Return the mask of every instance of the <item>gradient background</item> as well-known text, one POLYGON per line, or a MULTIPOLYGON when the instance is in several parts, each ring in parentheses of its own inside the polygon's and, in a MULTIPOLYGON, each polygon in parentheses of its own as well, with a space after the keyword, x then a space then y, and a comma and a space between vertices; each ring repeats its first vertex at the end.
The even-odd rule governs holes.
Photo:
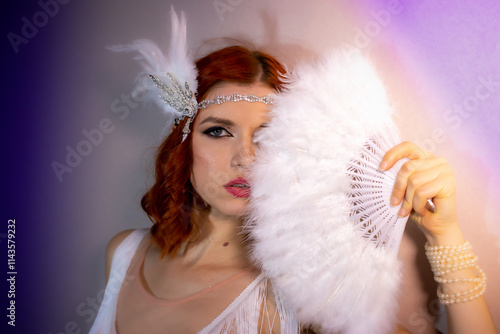
MULTIPOLYGON (((371 55, 386 84, 392 100, 398 111, 398 123, 405 138, 447 158, 455 169, 458 186, 460 223, 488 276, 487 298, 498 328, 500 320, 500 222, 497 212, 500 202, 499 150, 500 130, 500 3, 495 0, 450 2, 429 0, 395 2, 400 11, 381 24, 376 18, 395 1, 355 1, 251 0, 181 1, 126 0, 90 1, 73 0, 63 4, 44 22, 40 2, 24 1, 2 6, 2 107, 2 226, 0 230, 0 253, 3 258, 0 301, 2 333, 87 333, 94 318, 104 287, 104 254, 107 241, 120 230, 151 225, 140 209, 139 200, 151 181, 154 147, 161 141, 164 119, 158 111, 126 99, 133 87, 133 80, 139 69, 132 56, 108 51, 107 46, 127 43, 137 38, 150 38, 166 48, 170 29, 168 13, 171 4, 187 14, 189 46, 200 55, 213 47, 198 48, 207 40, 220 37, 232 37, 251 41, 290 65, 303 58, 317 55, 340 45, 350 44, 371 55), (74 149, 85 137, 81 131, 95 129, 107 117, 114 129, 69 173, 59 181, 51 165, 55 161, 65 164, 68 146, 74 149), (16 219, 16 328, 6 327, 7 219, 16 219), (21 35, 26 21, 33 23, 35 18, 39 30, 15 51, 8 37, 9 32, 21 35), (483 79, 493 82, 489 91, 478 87, 483 79), (225 6, 226 11, 217 13, 216 5, 225 6), (464 113, 455 112, 460 104, 464 113)), ((422 251, 423 239, 414 226, 408 226, 400 253, 404 263, 405 281, 401 295, 400 323, 415 333, 432 333, 434 318, 443 318, 434 296, 435 287, 422 251)))

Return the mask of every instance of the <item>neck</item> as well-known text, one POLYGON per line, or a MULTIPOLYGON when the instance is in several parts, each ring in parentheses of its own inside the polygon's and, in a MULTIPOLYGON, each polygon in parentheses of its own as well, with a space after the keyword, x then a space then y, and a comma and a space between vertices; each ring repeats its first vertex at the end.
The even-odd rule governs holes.
POLYGON ((214 215, 209 209, 195 214, 191 217, 201 228, 202 232, 197 240, 189 244, 184 250, 181 255, 188 261, 193 262, 203 262, 214 263, 225 262, 229 265, 236 264, 248 265, 247 255, 247 251, 244 240, 245 236, 241 231, 242 219, 238 217, 214 215))

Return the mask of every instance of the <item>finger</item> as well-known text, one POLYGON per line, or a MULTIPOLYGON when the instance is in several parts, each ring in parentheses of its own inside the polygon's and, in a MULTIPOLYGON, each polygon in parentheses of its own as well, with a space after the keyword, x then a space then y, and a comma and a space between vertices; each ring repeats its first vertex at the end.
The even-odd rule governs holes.
POLYGON ((437 178, 425 184, 419 184, 419 186, 415 188, 411 185, 409 185, 408 190, 402 205, 398 213, 399 216, 404 217, 411 213, 412 210, 422 217, 426 215, 429 211, 426 207, 428 199, 433 198, 435 193, 439 190, 442 184, 437 178))
POLYGON ((421 209, 424 208, 428 198, 432 198, 434 194, 429 191, 433 190, 425 186, 438 178, 440 174, 438 167, 433 169, 425 170, 416 174, 413 174, 408 180, 408 186, 407 186, 402 205, 398 213, 399 216, 404 217, 408 215, 413 210, 423 216, 426 211, 421 209))
POLYGON ((447 198, 453 194, 454 190, 453 186, 450 187, 449 177, 448 170, 444 170, 437 178, 418 188, 415 192, 413 203, 413 210, 423 217, 425 214, 434 213, 440 213, 440 206, 444 203, 442 200, 447 198), (436 208, 436 212, 431 212, 426 206, 428 198, 432 198, 436 208))
POLYGON ((445 197, 449 192, 444 191, 448 188, 449 182, 449 167, 446 165, 439 165, 438 167, 422 171, 413 175, 409 178, 408 185, 402 205, 398 214, 402 217, 406 216, 413 210, 423 217, 428 212, 430 212, 426 207, 428 199, 445 197))
POLYGON ((388 151, 386 153, 382 159, 379 169, 386 170, 392 168, 397 161, 404 158, 407 158, 411 160, 421 159, 434 157, 431 153, 410 142, 406 141, 395 146, 388 151))
MULTIPOLYGON (((391 205, 398 205, 404 198, 409 196, 408 191, 412 192, 420 185, 424 184, 437 177, 442 170, 446 168, 447 164, 445 159, 439 158, 433 158, 435 159, 415 160, 409 160, 403 164, 396 177, 394 187, 391 196, 391 205)), ((409 203, 411 205, 411 199, 409 203)))
POLYGON ((421 216, 423 216, 429 213, 434 213, 427 209, 427 200, 434 197, 442 188, 443 184, 437 178, 430 182, 420 186, 414 193, 413 204, 413 210, 421 216))

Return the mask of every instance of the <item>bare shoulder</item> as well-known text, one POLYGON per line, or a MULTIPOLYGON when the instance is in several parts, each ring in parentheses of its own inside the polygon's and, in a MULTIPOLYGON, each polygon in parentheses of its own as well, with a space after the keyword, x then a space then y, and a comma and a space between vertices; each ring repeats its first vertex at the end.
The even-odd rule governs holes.
POLYGON ((110 273, 112 259, 117 248, 134 230, 135 229, 129 229, 120 232, 114 236, 112 237, 107 246, 106 252, 105 265, 105 274, 106 282, 108 281, 110 273))

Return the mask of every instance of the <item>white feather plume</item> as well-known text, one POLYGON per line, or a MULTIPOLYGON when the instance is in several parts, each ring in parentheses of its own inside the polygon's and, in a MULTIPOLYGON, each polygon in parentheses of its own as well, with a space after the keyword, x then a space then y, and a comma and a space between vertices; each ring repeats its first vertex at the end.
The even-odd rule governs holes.
POLYGON ((137 84, 133 93, 135 95, 145 95, 145 100, 154 102, 163 110, 166 115, 171 116, 171 120, 182 115, 182 114, 162 99, 160 95, 164 94, 151 80, 150 75, 153 75, 169 86, 173 82, 166 73, 170 73, 183 87, 186 82, 194 95, 197 91, 197 70, 192 57, 188 52, 186 34, 186 18, 182 11, 179 19, 172 5, 171 10, 171 23, 172 27, 170 45, 168 57, 165 57, 163 53, 156 43, 150 40, 144 39, 135 40, 130 45, 114 46, 109 49, 119 52, 129 52, 134 51, 140 53, 135 59, 139 61, 142 66, 144 71, 140 73, 136 80, 137 84))
POLYGON ((338 51, 313 64, 299 66, 291 75, 289 89, 276 97, 271 113, 271 122, 257 137, 260 147, 255 164, 251 166, 252 194, 246 226, 254 243, 251 255, 273 281, 273 285, 287 303, 297 311, 299 322, 317 324, 324 332, 361 333, 386 333, 393 330, 397 309, 397 294, 400 283, 400 265, 395 252, 387 247, 377 247, 362 237, 350 218, 352 211, 348 197, 351 178, 346 172, 350 162, 357 158, 365 143, 375 137, 386 138, 390 141, 397 140, 397 131, 391 119, 391 110, 384 86, 370 62, 354 52, 348 59, 343 52, 338 51))

